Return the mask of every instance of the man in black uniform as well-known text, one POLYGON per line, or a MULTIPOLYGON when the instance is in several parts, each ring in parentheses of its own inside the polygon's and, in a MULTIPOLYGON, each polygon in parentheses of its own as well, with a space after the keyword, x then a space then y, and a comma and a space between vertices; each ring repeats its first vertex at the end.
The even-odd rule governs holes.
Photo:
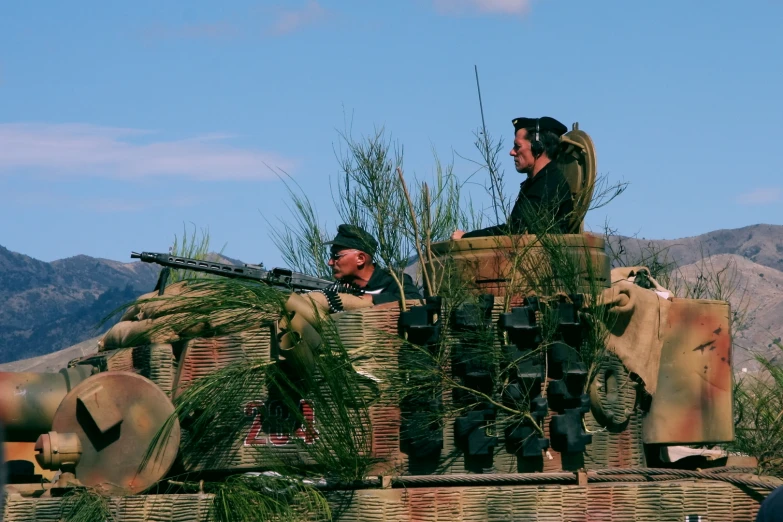
POLYGON ((560 149, 560 137, 567 131, 567 127, 552 117, 540 118, 517 118, 512 121, 515 129, 514 147, 508 152, 514 159, 515 168, 518 172, 527 174, 527 179, 520 185, 520 191, 507 223, 502 224, 466 233, 458 229, 451 235, 452 239, 515 234, 568 233, 573 211, 573 198, 568 184, 555 160, 560 149))
MULTIPOLYGON (((349 285, 358 291, 359 296, 375 305, 392 302, 400 300, 401 293, 398 285, 389 271, 375 266, 374 259, 378 246, 377 242, 368 232, 356 225, 343 224, 338 227, 338 232, 334 240, 326 243, 331 246, 331 255, 328 263, 332 270, 335 280, 342 284, 349 285)), ((405 299, 423 299, 409 274, 404 274, 402 280, 405 299)))
POLYGON ((330 258, 328 262, 336 282, 326 289, 300 294, 291 294, 286 302, 286 310, 300 314, 300 320, 306 320, 311 324, 318 320, 315 313, 335 313, 363 308, 399 301, 402 294, 408 299, 421 300, 423 297, 409 274, 402 274, 403 293, 388 269, 382 269, 376 266, 374 259, 377 252, 378 243, 371 235, 359 226, 348 224, 343 224, 338 227, 338 232, 333 240, 324 244, 331 245, 330 258))
MULTIPOLYGON (((336 283, 325 289, 301 294, 291 293, 284 306, 290 317, 279 320, 281 334, 278 339, 281 355, 286 359, 292 359, 307 373, 314 367, 312 349, 320 345, 320 337, 314 328, 326 314, 336 313, 370 307, 381 304, 399 301, 401 294, 399 286, 389 271, 376 266, 373 260, 377 252, 378 243, 369 233, 357 225, 341 224, 336 237, 324 245, 331 245, 331 253, 329 261, 336 283)), ((406 299, 424 299, 409 274, 402 274, 403 292, 406 299)))

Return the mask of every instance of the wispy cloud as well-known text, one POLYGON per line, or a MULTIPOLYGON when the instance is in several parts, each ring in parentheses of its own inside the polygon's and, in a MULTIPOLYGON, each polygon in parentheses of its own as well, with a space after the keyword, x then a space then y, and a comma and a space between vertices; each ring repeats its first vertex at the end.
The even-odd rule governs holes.
POLYGON ((308 26, 310 26, 325 20, 330 14, 318 1, 310 0, 300 8, 279 10, 271 15, 272 19, 271 23, 267 26, 267 32, 272 35, 280 36, 294 32, 308 26))
POLYGON ((142 130, 77 124, 0 124, 0 174, 24 171, 37 174, 80 176, 92 176, 129 179, 160 176, 179 176, 199 180, 232 180, 269 179, 277 177, 269 167, 291 170, 295 165, 294 161, 274 153, 234 147, 225 143, 226 135, 205 135, 183 140, 166 141, 149 139, 154 133, 142 130))
POLYGON ((783 191, 779 188, 762 188, 764 189, 759 189, 739 195, 737 199, 738 203, 746 205, 760 205, 774 203, 783 200, 783 191))
POLYGON ((476 13, 491 14, 528 14, 532 0, 433 0, 435 8, 439 13, 448 15, 476 13))
POLYGON ((275 37, 287 35, 324 22, 333 16, 333 12, 325 7, 317 0, 308 0, 296 6, 289 5, 285 7, 263 6, 252 9, 242 15, 241 20, 208 22, 195 24, 182 24, 156 23, 143 28, 138 34, 145 43, 152 44, 164 41, 195 40, 229 41, 241 38, 251 38, 267 36, 275 37))

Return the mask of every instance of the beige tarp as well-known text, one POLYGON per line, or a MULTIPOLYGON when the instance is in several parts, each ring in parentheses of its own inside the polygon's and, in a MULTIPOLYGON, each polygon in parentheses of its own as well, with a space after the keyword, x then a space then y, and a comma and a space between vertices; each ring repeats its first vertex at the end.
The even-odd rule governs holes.
POLYGON ((600 298, 601 303, 607 307, 608 316, 607 325, 608 331, 607 348, 616 354, 630 371, 636 374, 643 380, 648 393, 654 394, 656 389, 664 334, 668 321, 668 313, 671 302, 667 297, 672 294, 651 277, 646 267, 619 267, 611 271, 612 286, 604 291, 600 298), (655 288, 646 289, 634 284, 634 277, 643 271, 655 288))

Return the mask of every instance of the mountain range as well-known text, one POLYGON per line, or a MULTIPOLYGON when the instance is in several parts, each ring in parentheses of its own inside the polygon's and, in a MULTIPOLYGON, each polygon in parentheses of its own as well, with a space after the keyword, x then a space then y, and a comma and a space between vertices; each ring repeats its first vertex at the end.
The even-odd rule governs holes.
MULTIPOLYGON (((70 347, 74 357, 92 349, 90 342, 108 329, 117 320, 116 316, 99 327, 100 322, 115 310, 154 288, 161 267, 136 261, 126 263, 80 255, 51 262, 44 262, 0 247, 0 364, 46 355, 70 347)), ((725 288, 734 287, 733 294, 721 297, 731 301, 733 311, 744 311, 735 334, 735 367, 747 364, 754 350, 774 355, 774 340, 783 338, 783 226, 760 224, 737 229, 719 230, 692 237, 670 240, 657 240, 610 236, 607 247, 620 259, 616 263, 628 265, 657 263, 666 268, 672 263, 679 267, 676 277, 665 282, 677 286, 678 296, 682 287, 696 287, 704 273, 718 273, 717 281, 725 288)), ((4 365, 19 370, 35 367, 34 361, 4 365)), ((224 262, 242 264, 236 260, 223 257, 224 262)))
POLYGON ((0 362, 4 362, 41 355, 62 349, 95 336, 108 329, 112 322, 99 327, 99 323, 112 311, 154 288, 160 267, 138 262, 126 263, 80 255, 51 262, 43 262, 0 246, 0 362))

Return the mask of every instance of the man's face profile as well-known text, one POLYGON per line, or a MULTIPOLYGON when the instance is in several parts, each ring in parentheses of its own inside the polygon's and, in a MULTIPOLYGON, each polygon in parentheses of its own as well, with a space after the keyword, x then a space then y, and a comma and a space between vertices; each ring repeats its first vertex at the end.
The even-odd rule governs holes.
POLYGON ((520 173, 531 173, 535 162, 535 159, 531 151, 531 143, 527 137, 527 129, 521 129, 516 132, 513 146, 509 153, 514 159, 515 170, 520 173))
POLYGON ((337 280, 357 275, 361 265, 365 262, 366 255, 359 250, 341 247, 335 247, 331 249, 330 256, 328 263, 332 270, 333 275, 337 280))

